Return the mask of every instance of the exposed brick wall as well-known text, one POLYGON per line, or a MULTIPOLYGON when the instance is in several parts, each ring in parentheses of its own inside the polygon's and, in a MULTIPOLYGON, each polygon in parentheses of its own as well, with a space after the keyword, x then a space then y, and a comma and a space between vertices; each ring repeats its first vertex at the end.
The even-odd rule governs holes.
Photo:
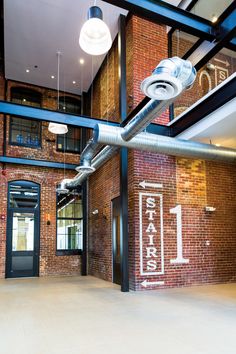
MULTIPOLYGON (((10 119, 11 118, 7 117, 7 148, 6 150, 7 156, 19 157, 23 157, 33 159, 47 160, 49 161, 64 162, 65 158, 65 153, 57 151, 56 146, 56 136, 48 131, 48 122, 42 122, 42 144, 41 148, 34 149, 26 147, 18 146, 14 146, 9 144, 10 138, 9 132, 10 124, 10 119)), ((12 81, 7 81, 7 89, 6 96, 8 101, 11 101, 11 87, 22 87, 32 89, 42 94, 42 108, 56 110, 57 104, 57 94, 55 90, 51 90, 44 88, 39 88, 28 84, 20 83, 12 81)), ((71 153, 66 153, 66 162, 70 163, 79 164, 79 155, 71 153)), ((76 95, 67 94, 67 96, 76 98, 76 95)))
MULTIPOLYGON (((63 171, 52 169, 31 167, 25 166, 7 165, 3 176, 2 171, 2 164, 0 164, 0 197, 1 201, 0 214, 5 216, 5 220, 0 220, 0 278, 5 277, 5 263, 6 241, 6 227, 7 205, 7 194, 8 182, 15 180, 26 180, 39 183, 41 191, 40 196, 40 276, 53 275, 67 275, 80 274, 80 256, 56 256, 56 184, 63 179, 64 175, 63 171), (50 214, 51 220, 51 225, 47 225, 47 214, 50 214)), ((71 179, 74 175, 73 171, 67 172, 67 177, 71 179)))
MULTIPOLYGON (((145 96, 141 93, 140 87, 141 83, 146 77, 150 76, 153 70, 161 60, 168 57, 168 41, 166 29, 166 26, 156 24, 136 16, 132 16, 127 25, 127 63, 128 67, 127 71, 128 73, 127 77, 128 83, 127 87, 128 93, 128 106, 131 111, 140 103, 145 96)), ((169 111, 168 109, 153 121, 156 123, 167 125, 169 121, 169 111)))
POLYGON ((88 227, 88 250, 89 274, 93 275, 112 282, 112 213, 111 204, 113 199, 119 196, 119 174, 120 176, 119 167, 119 153, 111 159, 101 168, 89 177, 89 204, 88 227), (99 214, 93 215, 91 212, 97 209, 99 214))
POLYGON ((93 117, 101 118, 105 120, 116 122, 120 122, 119 111, 119 98, 118 57, 118 41, 116 38, 111 49, 107 55, 100 69, 93 82, 89 92, 90 96, 90 102, 91 110, 90 115, 93 117))
MULTIPOLYGON (((141 284, 146 279, 150 281, 164 281, 164 287, 174 287, 207 283, 236 281, 236 261, 235 257, 236 247, 236 221, 235 217, 236 207, 235 195, 236 191, 235 182, 236 168, 231 165, 200 161, 200 160, 177 159, 170 157, 136 151, 132 153, 133 157, 131 164, 134 169, 134 173, 130 168, 129 183, 129 208, 130 249, 131 288, 137 290, 145 289, 141 284), (165 270, 164 275, 156 275, 140 276, 140 267, 139 216, 139 192, 161 193, 163 197, 164 247, 165 270), (183 257, 189 259, 189 264, 171 264, 170 260, 177 257, 176 215, 170 213, 170 209, 182 204, 182 219, 183 257), (139 184, 143 180, 163 184, 163 189, 157 190, 148 188, 144 190, 139 184), (205 211, 206 205, 215 207, 217 211, 210 213, 205 211)), ((143 253, 145 259, 146 250, 144 246, 143 253)), ((157 216, 153 223, 158 223, 157 216)), ((145 213, 145 206, 142 211, 145 213)), ((159 288, 154 286, 149 288, 159 288)))

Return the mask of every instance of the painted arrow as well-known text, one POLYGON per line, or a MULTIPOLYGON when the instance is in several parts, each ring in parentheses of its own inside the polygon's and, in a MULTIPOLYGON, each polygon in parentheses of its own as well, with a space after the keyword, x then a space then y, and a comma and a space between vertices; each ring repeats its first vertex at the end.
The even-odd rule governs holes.
POLYGON ((230 65, 228 61, 227 60, 225 61, 215 58, 214 59, 214 60, 221 63, 226 65, 227 68, 229 65, 230 65))
POLYGON ((141 284, 142 286, 146 288, 147 286, 156 285, 164 285, 164 281, 149 282, 146 280, 144 280, 141 284))
POLYGON ((163 188, 163 185, 161 184, 156 183, 152 183, 146 182, 145 180, 139 183, 139 185, 145 189, 146 187, 155 188, 163 188))

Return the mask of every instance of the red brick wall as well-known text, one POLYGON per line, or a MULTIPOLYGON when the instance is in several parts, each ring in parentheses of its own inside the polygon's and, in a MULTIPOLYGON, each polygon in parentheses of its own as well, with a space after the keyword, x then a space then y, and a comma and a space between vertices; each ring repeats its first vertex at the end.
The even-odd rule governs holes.
MULTIPOLYGON (((127 69, 127 77, 128 103, 129 111, 132 111, 142 100, 145 97, 142 93, 140 89, 141 82, 147 77, 151 75, 153 70, 161 60, 168 57, 168 41, 166 29, 166 26, 156 24, 136 16, 132 16, 127 25, 127 69)), ((157 123, 166 125, 169 121, 169 110, 167 110, 154 120, 157 123)))
POLYGON ((119 98, 118 57, 118 42, 116 38, 111 49, 107 55, 100 69, 93 82, 89 92, 90 96, 90 102, 91 110, 90 115, 93 117, 101 118, 105 120, 116 122, 120 122, 119 111, 119 98))
MULTIPOLYGON (((63 152, 57 151, 56 146, 56 136, 48 131, 48 122, 42 122, 42 146, 38 149, 34 149, 26 147, 18 146, 14 146, 9 144, 10 137, 9 136, 9 122, 10 118, 7 116, 7 148, 6 150, 7 156, 19 157, 23 157, 33 159, 47 160, 49 161, 64 162, 65 158, 67 163, 79 164, 79 155, 71 153, 66 153, 66 159, 63 152)), ((44 88, 38 88, 34 86, 26 84, 9 81, 7 83, 7 89, 6 96, 8 101, 12 100, 11 99, 11 87, 20 87, 31 88, 42 94, 42 108, 50 109, 55 110, 57 103, 57 95, 55 90, 51 90, 44 88)), ((3 138, 3 129, 0 130, 0 140, 1 148, 2 150, 3 138)), ((3 124, 3 119, 0 118, 0 127, 2 128, 3 124)), ((76 95, 69 95, 68 96, 76 98, 76 95)), ((2 78, 3 82, 5 80, 2 78)))
MULTIPOLYGON (((129 181, 129 205, 130 255, 131 289, 140 290, 145 288, 140 284, 146 279, 150 281, 164 281, 163 287, 174 287, 206 283, 227 282, 236 281, 236 221, 235 217, 236 207, 235 195, 236 191, 235 182, 236 168, 231 165, 207 162, 199 160, 181 159, 136 151, 132 153, 133 157, 130 163, 134 169, 134 173, 130 168, 129 181), (155 275, 141 276, 140 272, 139 211, 139 192, 161 193, 163 197, 164 247, 164 262, 165 268, 164 275, 155 275), (177 257, 176 215, 170 213, 170 209, 178 205, 182 205, 182 217, 183 257, 189 259, 189 264, 171 264, 170 260, 177 257), (157 190, 150 188, 143 189, 139 184, 142 180, 163 184, 163 188, 157 190), (205 211, 205 206, 212 206, 216 208, 215 212, 210 213, 205 211)), ((143 252, 144 260, 146 256, 146 250, 144 246, 143 252)), ((151 286, 149 288, 158 288, 162 286, 151 286)), ((157 222, 157 216, 153 223, 157 222)), ((157 238, 160 231, 158 229, 157 238)), ((161 249, 157 249, 158 254, 161 249)), ((142 212, 145 213, 145 207, 142 212)))
MULTIPOLYGON (((41 193, 40 198, 40 276, 53 275, 76 275, 80 274, 80 256, 56 256, 56 184, 64 178, 64 172, 60 170, 43 168, 30 167, 26 166, 7 165, 4 174, 2 174, 2 164, 0 164, 0 197, 1 201, 0 214, 5 216, 5 220, 0 220, 0 278, 5 277, 5 263, 6 241, 6 227, 7 205, 7 192, 8 182, 14 180, 29 180, 40 184, 41 193), (47 214, 50 214, 51 220, 51 225, 47 225, 47 214)), ((74 171, 66 172, 68 178, 72 178, 74 175, 74 171)))
POLYGON ((120 176, 119 165, 120 161, 118 153, 102 167, 92 175, 89 178, 89 203, 88 226, 88 252, 89 274, 112 282, 112 215, 111 204, 113 199, 119 196, 119 174, 120 176), (99 214, 93 215, 91 212, 97 209, 99 214))

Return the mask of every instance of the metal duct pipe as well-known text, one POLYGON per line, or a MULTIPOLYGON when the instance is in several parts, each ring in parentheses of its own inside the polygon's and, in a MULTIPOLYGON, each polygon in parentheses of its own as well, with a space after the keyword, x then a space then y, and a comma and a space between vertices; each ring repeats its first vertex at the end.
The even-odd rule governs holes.
POLYGON ((80 164, 76 169, 76 171, 80 172, 91 173, 95 171, 95 169, 91 164, 92 159, 101 148, 101 145, 97 143, 95 143, 93 139, 90 139, 87 144, 80 156, 80 164))
MULTIPOLYGON (((96 157, 92 159, 91 166, 94 170, 100 167, 110 159, 111 157, 115 155, 119 148, 115 146, 105 146, 96 156, 96 157)), ((69 180, 67 180, 66 187, 70 189, 76 188, 76 186, 81 185, 84 180, 89 176, 91 172, 84 172, 76 175, 73 179, 69 180)))
POLYGON ((136 135, 141 132, 159 115, 166 110, 166 108, 172 104, 183 91, 190 88, 194 82, 196 77, 196 71, 190 61, 184 60, 177 57, 162 60, 155 69, 150 77, 146 78, 141 85, 141 90, 149 97, 153 99, 146 105, 141 110, 124 128, 122 132, 122 137, 125 141, 129 141, 136 135))
MULTIPOLYGON (((192 66, 191 62, 183 60, 177 57, 172 57, 174 58, 162 60, 155 69, 150 77, 146 78, 141 85, 141 89, 146 95, 152 99, 127 125, 122 131, 122 138, 125 140, 130 140, 137 134, 146 128, 152 120, 158 116, 162 112, 178 97, 183 90, 190 88, 194 81, 196 76, 196 71, 192 66)), ((115 154, 117 148, 107 146, 91 161, 92 158, 100 148, 98 142, 92 139, 88 144, 82 153, 80 166, 76 169, 83 172, 79 174, 67 184, 68 188, 74 188, 85 180, 89 174, 99 167, 115 154)))
POLYGON ((94 131, 94 140, 99 143, 113 145, 121 147, 124 147, 163 154, 184 157, 218 161, 232 163, 236 163, 236 150, 221 147, 217 147, 214 145, 206 144, 163 136, 147 133, 141 133, 128 142, 124 141, 122 137, 123 128, 112 127, 98 124, 94 131))

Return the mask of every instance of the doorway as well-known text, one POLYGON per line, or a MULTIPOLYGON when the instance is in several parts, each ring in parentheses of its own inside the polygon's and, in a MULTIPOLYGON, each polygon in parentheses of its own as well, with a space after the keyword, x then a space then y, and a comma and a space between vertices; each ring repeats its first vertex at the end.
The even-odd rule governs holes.
POLYGON ((6 278, 25 277, 33 277, 39 275, 39 229, 40 225, 39 220, 39 206, 40 194, 39 185, 35 183, 27 181, 15 181, 9 183, 8 194, 8 206, 7 229, 6 267, 6 278))
POLYGON ((121 228, 120 207, 120 197, 118 197, 112 200, 112 237, 113 259, 113 283, 119 284, 120 286, 121 282, 121 228))

